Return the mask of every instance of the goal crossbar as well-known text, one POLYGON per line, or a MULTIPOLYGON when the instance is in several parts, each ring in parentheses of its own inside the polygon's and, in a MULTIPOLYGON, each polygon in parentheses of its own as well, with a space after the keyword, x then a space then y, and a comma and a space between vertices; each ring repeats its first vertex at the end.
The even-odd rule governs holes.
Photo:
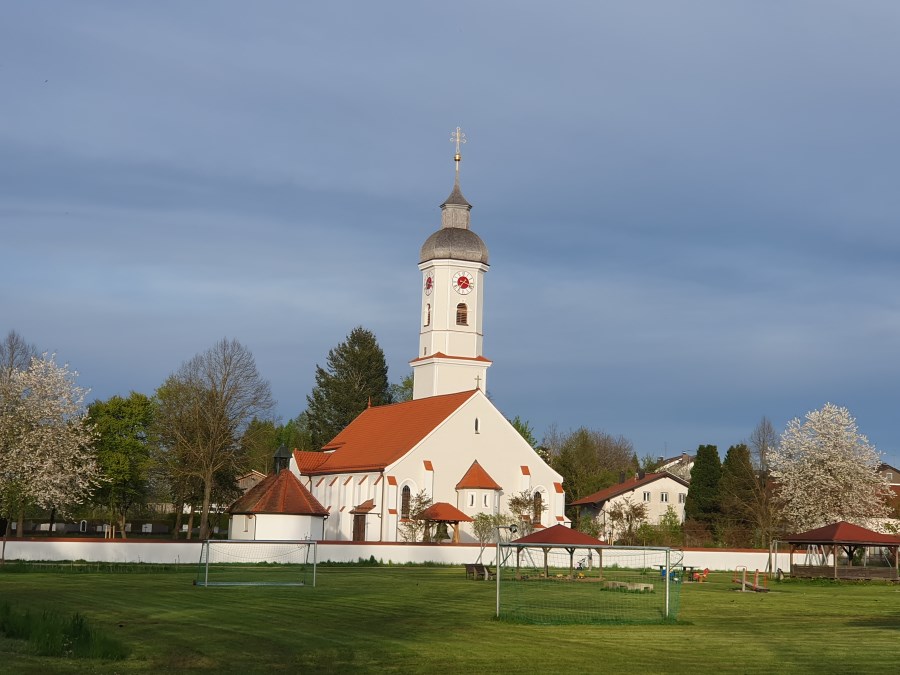
POLYGON ((314 540, 205 540, 202 545, 197 576, 193 585, 205 587, 220 586, 316 586, 317 546, 314 540))

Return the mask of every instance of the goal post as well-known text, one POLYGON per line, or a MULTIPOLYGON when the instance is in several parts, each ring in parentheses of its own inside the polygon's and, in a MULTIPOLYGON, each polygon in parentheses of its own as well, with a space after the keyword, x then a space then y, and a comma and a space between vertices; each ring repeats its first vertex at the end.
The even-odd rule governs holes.
POLYGON ((317 547, 316 542, 311 540, 283 541, 233 540, 205 540, 202 545, 197 575, 194 584, 198 586, 316 586, 317 547))
POLYGON ((683 576, 682 551, 661 547, 633 547, 602 545, 593 546, 587 545, 522 544, 514 542, 499 544, 497 550, 497 618, 524 623, 551 624, 588 623, 631 624, 668 622, 676 619, 683 576))

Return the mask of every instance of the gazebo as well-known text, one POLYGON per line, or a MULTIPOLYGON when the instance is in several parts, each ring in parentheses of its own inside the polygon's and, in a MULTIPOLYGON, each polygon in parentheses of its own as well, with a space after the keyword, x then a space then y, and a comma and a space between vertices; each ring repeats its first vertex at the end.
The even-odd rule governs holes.
POLYGON ((453 529, 452 543, 459 543, 459 522, 473 522, 471 518, 451 504, 444 502, 436 502, 417 515, 417 518, 425 521, 426 535, 426 541, 429 537, 430 529, 432 523, 442 523, 451 525, 453 529))
POLYGON ((839 522, 805 532, 788 536, 784 539, 790 546, 790 561, 789 572, 791 576, 804 577, 845 579, 888 579, 900 582, 900 560, 897 553, 900 548, 900 538, 873 531, 845 521, 839 522), (824 562, 827 563, 827 554, 832 555, 833 565, 824 564, 820 565, 811 564, 795 565, 793 559, 795 550, 810 546, 821 547, 826 553, 824 562), (869 566, 865 555, 861 565, 853 565, 854 557, 859 550, 869 548, 887 549, 889 553, 889 566, 869 566), (845 553, 847 560, 845 565, 839 565, 839 550, 845 553))
POLYGON ((513 546, 517 548, 516 564, 518 570, 522 548, 533 547, 541 548, 544 555, 544 575, 549 577, 548 551, 555 548, 563 548, 569 555, 569 577, 574 576, 574 554, 577 549, 597 550, 599 559, 599 570, 602 577, 602 548, 606 546, 604 542, 589 535, 562 525, 556 525, 552 527, 538 530, 512 541, 508 546, 513 546))

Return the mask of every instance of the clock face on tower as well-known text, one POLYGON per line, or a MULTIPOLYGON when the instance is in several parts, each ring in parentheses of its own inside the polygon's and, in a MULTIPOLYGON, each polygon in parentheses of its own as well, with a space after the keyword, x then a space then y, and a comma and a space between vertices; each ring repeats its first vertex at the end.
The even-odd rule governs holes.
POLYGON ((460 294, 467 294, 471 292, 474 287, 474 278, 470 273, 461 271, 456 273, 453 277, 453 287, 456 292, 460 294))
POLYGON ((433 289, 434 285, 434 281, 433 276, 429 274, 425 279, 424 286, 424 291, 426 296, 430 295, 433 289))

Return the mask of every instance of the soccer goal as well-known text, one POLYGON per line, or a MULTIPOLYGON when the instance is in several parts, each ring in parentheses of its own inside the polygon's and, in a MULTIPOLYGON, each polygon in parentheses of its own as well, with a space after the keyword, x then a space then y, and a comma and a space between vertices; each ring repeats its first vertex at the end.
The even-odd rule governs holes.
POLYGON ((316 542, 311 540, 291 541, 213 540, 203 541, 195 586, 202 586, 316 586, 316 542))
POLYGON ((517 622, 543 624, 586 623, 651 623, 673 621, 677 616, 683 571, 681 567, 682 551, 665 548, 594 546, 567 547, 563 546, 519 544, 515 542, 498 545, 497 596, 497 617, 517 622))

